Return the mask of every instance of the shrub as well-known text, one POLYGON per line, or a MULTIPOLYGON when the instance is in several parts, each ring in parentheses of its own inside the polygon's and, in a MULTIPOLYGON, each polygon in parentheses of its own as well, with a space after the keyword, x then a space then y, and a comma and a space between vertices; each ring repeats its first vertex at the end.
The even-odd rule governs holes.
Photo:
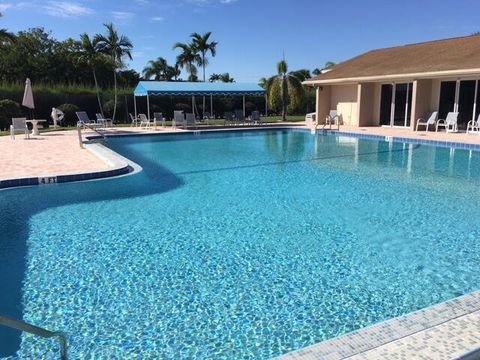
POLYGON ((77 106, 73 104, 68 103, 58 106, 58 109, 62 111, 65 115, 63 120, 62 123, 63 126, 69 126, 74 125, 76 124, 78 120, 76 114, 79 110, 80 110, 78 106, 77 106))
POLYGON ((11 119, 14 117, 20 117, 24 116, 23 110, 20 106, 20 104, 12 100, 6 99, 0 101, 0 130, 8 130, 11 124, 11 119))

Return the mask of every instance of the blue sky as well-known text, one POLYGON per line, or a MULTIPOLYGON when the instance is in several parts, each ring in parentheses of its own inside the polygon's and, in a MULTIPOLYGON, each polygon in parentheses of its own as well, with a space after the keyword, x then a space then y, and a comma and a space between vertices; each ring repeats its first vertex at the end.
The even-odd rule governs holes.
POLYGON ((187 42, 191 32, 213 31, 212 38, 219 42, 217 55, 207 69, 207 74, 229 72, 239 82, 253 82, 264 76, 273 75, 277 63, 284 53, 291 69, 320 67, 327 61, 339 62, 371 49, 449 37, 467 35, 480 30, 478 15, 480 11, 480 0, 407 0, 401 1, 379 0, 351 1, 293 0, 71 0, 0 0, 0 11, 5 15, 0 20, 0 27, 15 31, 41 26, 51 31, 56 38, 78 37, 83 31, 92 34, 103 31, 102 23, 113 21, 121 33, 129 36, 134 45, 134 59, 128 66, 140 72, 148 61, 161 56, 173 63, 176 55, 171 46, 178 41, 187 42))

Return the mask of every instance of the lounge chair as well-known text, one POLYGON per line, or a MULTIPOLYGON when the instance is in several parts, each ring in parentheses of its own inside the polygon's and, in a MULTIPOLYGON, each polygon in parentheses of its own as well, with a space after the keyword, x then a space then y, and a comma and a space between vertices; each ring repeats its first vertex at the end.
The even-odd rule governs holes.
POLYGON ((195 114, 193 113, 187 113, 185 119, 185 127, 191 126, 195 126, 193 127, 197 128, 196 119, 195 114))
POLYGON ((210 113, 208 112, 204 112, 203 116, 203 120, 205 120, 208 126, 210 124, 210 120, 213 120, 214 119, 210 113))
POLYGON ((108 118, 104 118, 102 114, 100 113, 96 113, 97 123, 102 124, 105 126, 113 126, 113 122, 112 120, 108 118))
POLYGON ((185 118, 183 111, 174 111, 174 118, 172 123, 172 127, 175 128, 179 126, 184 128, 185 118))
POLYGON ((339 125, 340 116, 339 115, 336 110, 330 110, 329 114, 326 117, 325 121, 325 125, 339 125))
POLYGON ((261 123, 261 119, 259 111, 252 111, 252 112, 249 119, 250 121, 250 123, 256 124, 261 123))
POLYGON ((88 116, 86 112, 82 111, 83 112, 76 112, 76 115, 78 119, 77 126, 81 126, 85 128, 88 127, 101 127, 104 125, 97 122, 95 121, 97 120, 91 120, 88 116))
POLYGON ((244 124, 245 122, 245 118, 244 114, 242 110, 235 110, 235 121, 238 123, 242 122, 240 123, 244 124))
POLYGON ((24 133, 26 139, 29 139, 29 132, 26 121, 28 119, 24 118, 12 118, 12 123, 10 126, 10 134, 12 139, 15 139, 15 132, 19 132, 24 133))
POLYGON ((467 125, 467 129, 466 130, 467 134, 469 133, 473 133, 480 134, 480 113, 476 121, 474 120, 469 121, 467 125))
POLYGON ((140 125, 139 126, 144 128, 154 126, 156 129, 156 123, 155 119, 153 120, 148 119, 146 115, 144 114, 139 114, 140 125))
POLYGON ((131 121, 131 126, 138 126, 138 121, 139 123, 138 117, 136 117, 130 113, 129 114, 131 121))
POLYGON ((225 120, 225 124, 230 123, 228 124, 233 124, 234 122, 234 120, 233 113, 229 111, 230 112, 225 112, 224 115, 225 120))
POLYGON ((157 124, 161 123, 162 127, 165 127, 165 120, 162 113, 160 112, 154 112, 154 119, 157 124))
POLYGON ((416 127, 416 131, 418 131, 418 127, 421 126, 425 126, 425 131, 427 132, 430 125, 436 126, 435 125, 437 121, 438 113, 437 111, 433 111, 435 112, 431 112, 428 117, 424 118, 419 118, 417 121, 416 127))
POLYGON ((446 132, 456 132, 458 131, 457 122, 459 112, 449 112, 447 115, 446 119, 440 119, 437 121, 436 128, 437 133, 439 128, 440 127, 444 127, 446 132))

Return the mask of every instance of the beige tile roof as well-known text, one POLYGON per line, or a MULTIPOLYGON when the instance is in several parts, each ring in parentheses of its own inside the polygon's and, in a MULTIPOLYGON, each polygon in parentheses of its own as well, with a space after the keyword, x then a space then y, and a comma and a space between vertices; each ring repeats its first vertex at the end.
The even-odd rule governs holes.
POLYGON ((326 80, 368 77, 409 74, 470 69, 480 69, 480 36, 467 36, 469 37, 453 38, 375 50, 374 50, 350 59, 333 67, 331 71, 319 75, 311 80, 326 80))

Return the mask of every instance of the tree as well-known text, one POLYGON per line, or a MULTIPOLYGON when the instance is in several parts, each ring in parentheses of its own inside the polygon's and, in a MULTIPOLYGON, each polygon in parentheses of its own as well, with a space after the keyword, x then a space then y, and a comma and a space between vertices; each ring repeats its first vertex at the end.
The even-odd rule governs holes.
POLYGON ((104 60, 105 55, 100 52, 98 44, 98 38, 90 39, 89 35, 85 33, 80 35, 81 50, 78 55, 78 61, 82 64, 84 64, 91 69, 93 76, 97 99, 100 111, 103 117, 103 111, 96 72, 96 67, 99 62, 104 60))
POLYGON ((161 57, 160 57, 156 59, 158 60, 153 60, 149 61, 147 65, 143 70, 143 74, 144 78, 149 79, 153 78, 158 81, 163 80, 161 81, 166 81, 167 79, 166 73, 167 73, 169 67, 166 59, 161 57))
POLYGON ((200 66, 201 62, 201 57, 193 46, 192 44, 187 44, 177 42, 179 43, 174 44, 173 49, 181 49, 182 51, 177 57, 177 62, 178 66, 184 68, 189 74, 189 81, 197 81, 197 70, 196 65, 200 66))
POLYGON ((286 119, 288 108, 293 109, 299 107, 303 99, 303 95, 304 91, 301 83, 299 79, 291 73, 288 73, 288 65, 284 59, 277 64, 277 75, 272 79, 268 90, 270 107, 276 109, 281 108, 282 120, 286 122, 286 119))
POLYGON ((128 57, 131 61, 132 57, 131 52, 133 48, 131 41, 125 35, 119 35, 113 24, 113 23, 104 24, 107 30, 106 35, 96 35, 94 39, 100 51, 110 57, 113 66, 114 84, 114 106, 112 120, 115 121, 116 110, 117 106, 117 70, 124 67, 123 58, 128 57))
POLYGON ((205 69, 209 62, 207 56, 210 51, 211 56, 215 58, 216 52, 216 47, 218 43, 214 41, 209 42, 210 35, 211 37, 211 32, 207 32, 203 36, 196 32, 191 34, 192 41, 191 45, 194 51, 200 54, 201 59, 198 63, 199 66, 202 66, 203 72, 203 82, 207 81, 206 80, 205 73, 205 69))
POLYGON ((222 74, 217 74, 215 73, 210 76, 209 81, 210 82, 219 82, 232 83, 236 81, 232 78, 231 78, 229 73, 227 72, 222 74))
POLYGON ((312 72, 312 74, 316 76, 320 75, 323 71, 331 68, 336 65, 335 63, 331 61, 327 61, 322 69, 318 68, 314 69, 312 72))
POLYGON ((292 75, 296 77, 302 82, 306 80, 311 78, 311 75, 309 70, 305 69, 299 69, 301 70, 292 71, 291 74, 292 75))

